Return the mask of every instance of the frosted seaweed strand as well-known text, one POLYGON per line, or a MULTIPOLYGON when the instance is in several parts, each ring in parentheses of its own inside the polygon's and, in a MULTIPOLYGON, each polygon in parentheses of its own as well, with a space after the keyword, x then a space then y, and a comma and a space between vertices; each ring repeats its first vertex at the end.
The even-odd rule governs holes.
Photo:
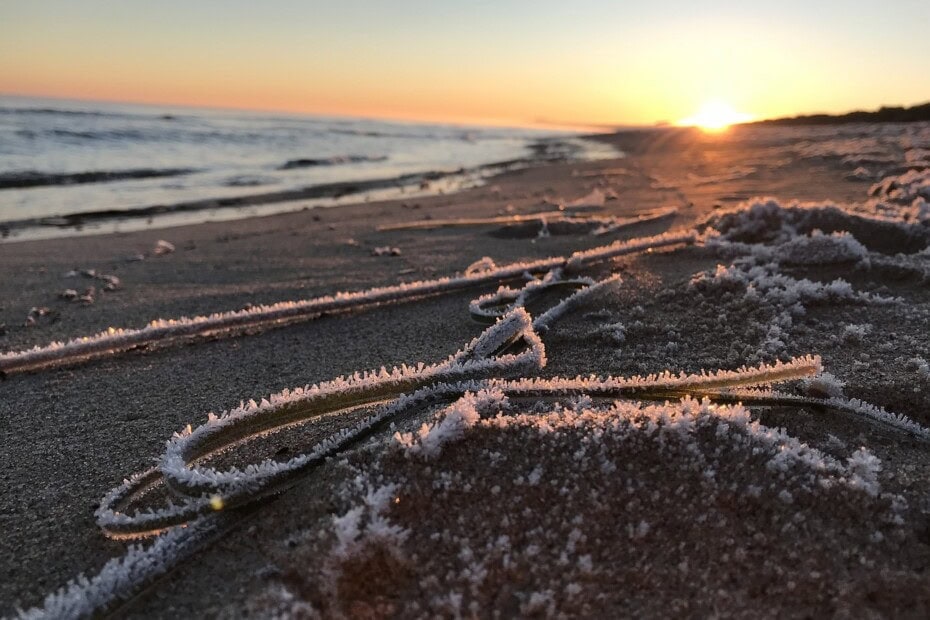
MULTIPOLYGON (((169 442, 157 468, 132 477, 106 495, 97 514, 99 524, 109 536, 124 538, 152 535, 167 530, 148 550, 133 546, 124 558, 113 560, 93 579, 80 578, 45 600, 45 609, 25 612, 24 617, 82 617, 112 607, 181 560, 219 511, 252 502, 270 493, 283 491, 300 473, 366 436, 374 427, 405 413, 446 400, 452 402, 472 391, 494 396, 497 402, 506 398, 601 397, 635 399, 655 399, 692 392, 723 401, 733 398, 727 391, 739 386, 765 385, 814 375, 821 371, 820 358, 807 356, 787 362, 735 370, 691 374, 667 372, 632 378, 590 377, 510 380, 486 377, 511 373, 522 374, 545 366, 545 350, 534 329, 534 320, 521 308, 514 308, 491 328, 442 363, 359 374, 276 394, 258 403, 252 401, 219 416, 209 415, 206 424, 176 434, 169 442), (190 463, 206 455, 271 430, 331 412, 346 411, 362 402, 386 402, 379 409, 352 427, 338 431, 310 451, 283 464, 271 461, 223 471, 190 463), (133 513, 122 511, 133 499, 161 481, 189 499, 183 505, 133 513), (493 355, 516 337, 524 339, 526 349, 522 353, 493 355), (169 528, 187 523, 186 529, 169 528)), ((467 416, 441 427, 445 435, 455 436, 471 419, 467 416)), ((899 416, 887 415, 902 426, 928 435, 928 431, 899 416)), ((839 408, 847 406, 846 401, 804 399, 839 408)), ((421 435, 433 432, 429 427, 421 435)))
POLYGON ((563 211, 550 211, 524 215, 518 214, 485 218, 465 218, 424 220, 378 226, 377 231, 424 230, 495 225, 509 225, 533 222, 543 224, 562 223, 572 225, 587 225, 592 227, 591 234, 599 236, 619 231, 635 225, 657 222, 672 217, 678 213, 678 209, 673 206, 630 217, 623 217, 592 215, 584 215, 563 211))
POLYGON ((365 418, 354 427, 339 432, 320 444, 310 453, 298 456, 285 463, 269 460, 242 469, 236 468, 221 472, 209 467, 190 465, 236 443, 335 412, 344 413, 356 408, 385 402, 406 393, 412 393, 411 399, 436 398, 449 391, 456 394, 462 391, 461 382, 506 374, 526 374, 545 366, 545 349, 536 332, 539 325, 549 326, 573 306, 617 278, 609 278, 562 300, 535 321, 523 308, 513 308, 495 324, 453 356, 438 364, 386 369, 339 378, 317 385, 300 387, 273 395, 259 403, 253 401, 218 416, 209 413, 207 422, 196 429, 186 429, 170 439, 159 466, 130 478, 106 496, 97 512, 98 523, 107 535, 116 538, 131 538, 150 535, 209 512, 216 505, 218 493, 222 494, 221 505, 228 508, 248 503, 261 495, 279 491, 298 475, 369 431, 372 427, 396 415, 399 404, 395 403, 365 418), (123 510, 134 500, 163 480, 175 494, 190 498, 181 505, 130 515, 123 510), (429 385, 450 383, 453 388, 425 389, 429 385), (508 353, 511 347, 522 344, 523 352, 508 353))
MULTIPOLYGON (((286 488, 301 472, 367 435, 373 427, 409 410, 447 399, 456 399, 469 390, 496 389, 524 396, 541 397, 585 391, 621 394, 643 393, 650 384, 711 385, 751 374, 754 382, 765 376, 788 376, 782 367, 700 375, 663 375, 625 380, 569 379, 508 381, 501 379, 481 379, 489 375, 526 374, 545 365, 545 350, 534 329, 532 318, 521 308, 516 308, 453 356, 441 363, 358 374, 314 386, 285 391, 258 402, 251 402, 219 416, 209 415, 205 425, 176 434, 169 442, 157 468, 132 476, 105 496, 97 513, 98 523, 108 535, 119 538, 149 536, 168 530, 148 549, 133 547, 124 558, 111 561, 100 574, 89 580, 82 577, 45 601, 46 617, 87 615, 89 610, 99 611, 126 597, 184 557, 192 536, 209 526, 217 511, 241 505, 286 488), (190 465, 190 461, 272 430, 326 413, 327 408, 335 412, 387 398, 388 402, 355 425, 335 433, 308 452, 285 463, 265 462, 221 472, 208 467, 190 465), (163 482, 188 499, 181 504, 140 512, 125 511, 135 498, 163 482), (516 337, 523 338, 526 349, 521 353, 493 355, 516 337), (188 523, 185 529, 171 528, 188 523)), ((792 375, 811 373, 811 360, 801 361, 792 375)), ((557 304, 557 309, 589 289, 584 290, 557 304)), ((38 610, 30 611, 31 617, 42 617, 38 610)))
POLYGON ((356 292, 342 292, 329 296, 257 306, 249 309, 188 318, 154 320, 142 329, 112 328, 92 336, 80 337, 67 342, 56 342, 26 350, 0 354, 0 372, 8 374, 64 365, 123 352, 142 346, 171 344, 175 342, 212 335, 233 335, 247 328, 278 326, 312 319, 323 313, 351 312, 391 303, 398 303, 518 278, 525 274, 541 274, 562 267, 567 272, 576 271, 590 265, 624 255, 695 242, 694 233, 684 232, 618 242, 563 257, 556 257, 534 261, 513 263, 463 275, 374 288, 356 292))

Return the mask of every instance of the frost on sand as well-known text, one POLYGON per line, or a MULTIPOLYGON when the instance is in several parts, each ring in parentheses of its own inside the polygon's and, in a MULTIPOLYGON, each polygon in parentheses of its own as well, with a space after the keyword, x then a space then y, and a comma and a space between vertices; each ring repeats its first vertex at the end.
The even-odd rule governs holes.
POLYGON ((506 391, 471 393, 440 411, 418 431, 394 434, 394 445, 373 464, 350 459, 348 474, 358 515, 366 511, 364 491, 375 479, 390 487, 394 498, 379 516, 404 536, 372 536, 365 552, 357 549, 350 560, 342 551, 341 523, 304 539, 280 559, 291 585, 265 591, 258 605, 288 614, 300 607, 323 617, 380 614, 408 617, 481 616, 495 610, 509 616, 599 616, 621 608, 652 615, 724 604, 731 610, 753 611, 761 602, 789 597, 788 609, 803 609, 818 588, 842 587, 835 571, 852 569, 894 548, 904 501, 882 491, 878 476, 882 464, 867 450, 857 450, 844 460, 831 457, 778 430, 755 422, 746 408, 689 399, 652 406, 629 401, 553 400, 543 405, 506 391), (325 556, 326 574, 307 568, 306 558, 325 556), (864 557, 849 550, 868 540, 864 557), (787 565, 794 567, 794 574, 778 573, 787 565), (768 580, 762 593, 758 579, 768 580))

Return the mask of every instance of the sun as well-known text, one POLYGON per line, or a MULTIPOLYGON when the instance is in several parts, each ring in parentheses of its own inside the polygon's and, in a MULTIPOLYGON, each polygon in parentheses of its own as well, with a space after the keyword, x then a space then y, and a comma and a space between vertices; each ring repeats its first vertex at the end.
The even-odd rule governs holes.
POLYGON ((752 117, 748 114, 737 112, 728 104, 720 100, 711 100, 704 103, 695 115, 681 120, 677 124, 681 126, 695 126, 707 131, 714 132, 723 131, 732 125, 749 121, 752 117))

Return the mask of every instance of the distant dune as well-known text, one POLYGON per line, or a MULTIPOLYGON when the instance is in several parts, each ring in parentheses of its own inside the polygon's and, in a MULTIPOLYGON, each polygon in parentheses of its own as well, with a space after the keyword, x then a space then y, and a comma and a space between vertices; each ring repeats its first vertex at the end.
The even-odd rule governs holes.
POLYGON ((759 121, 753 124, 803 125, 830 125, 852 123, 870 123, 891 122, 902 123, 911 122, 930 121, 930 102, 907 107, 898 107, 884 106, 876 111, 855 111, 840 115, 820 114, 804 115, 759 121))

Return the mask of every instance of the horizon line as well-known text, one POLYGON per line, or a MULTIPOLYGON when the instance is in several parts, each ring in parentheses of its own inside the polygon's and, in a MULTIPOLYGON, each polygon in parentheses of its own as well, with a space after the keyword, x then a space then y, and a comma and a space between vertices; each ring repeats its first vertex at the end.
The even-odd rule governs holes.
MULTIPOLYGON (((592 122, 561 121, 542 118, 520 120, 494 117, 455 117, 428 115, 421 116, 359 113, 360 114, 288 109, 279 107, 251 107, 247 106, 168 102, 42 94, 0 91, 0 97, 60 101, 190 109, 223 112, 247 112, 323 118, 365 120, 406 124, 428 124, 467 127, 491 127, 564 131, 580 133, 610 133, 626 130, 639 130, 681 126, 675 121, 665 119, 650 123, 592 122)), ((838 112, 828 112, 814 111, 752 119, 735 125, 743 125, 813 116, 838 116, 858 112, 868 112, 897 107, 907 108, 925 104, 919 102, 910 104, 882 104, 874 109, 857 107, 838 112)))
POLYGON ((224 112, 248 112, 282 114, 294 116, 343 119, 368 120, 383 122, 447 125, 467 127, 496 127, 520 129, 548 129, 579 132, 606 133, 627 128, 648 128, 654 125, 648 125, 551 121, 546 119, 524 120, 488 117, 451 117, 425 115, 419 116, 362 113, 358 114, 289 109, 277 107, 253 107, 245 106, 171 102, 167 101, 151 101, 42 94, 0 91, 0 97, 28 99, 40 99, 56 101, 175 108, 183 108, 224 112))

